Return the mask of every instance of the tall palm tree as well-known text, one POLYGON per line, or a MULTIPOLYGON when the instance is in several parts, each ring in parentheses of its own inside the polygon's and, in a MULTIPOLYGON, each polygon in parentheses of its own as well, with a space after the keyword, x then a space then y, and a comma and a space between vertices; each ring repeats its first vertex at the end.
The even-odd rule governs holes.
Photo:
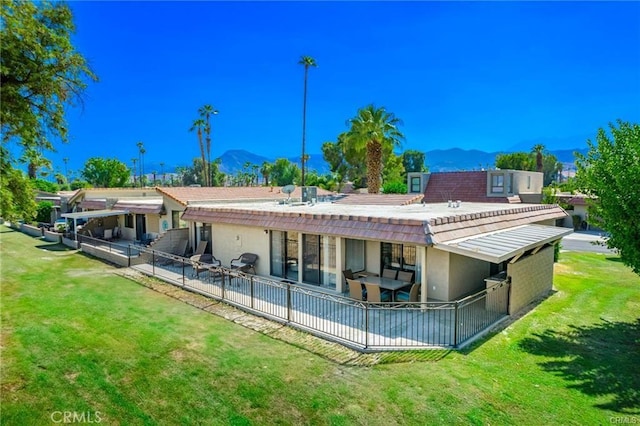
POLYGON ((305 184, 305 163, 306 159, 305 154, 306 123, 306 111, 307 91, 307 87, 308 71, 309 67, 317 67, 317 64, 314 58, 310 56, 301 56, 301 57, 298 63, 299 64, 304 66, 304 81, 303 104, 303 112, 302 135, 302 143, 301 166, 301 185, 304 186, 305 184))
POLYGON ((162 184, 160 185, 163 185, 165 181, 164 167, 165 163, 164 162, 160 162, 159 164, 161 169, 160 173, 162 177, 162 184))
POLYGON ((208 187, 208 181, 207 177, 208 175, 208 171, 205 154, 205 147, 202 138, 203 133, 203 129, 206 125, 205 120, 201 119, 195 119, 189 131, 197 131, 202 163, 203 163, 203 185, 208 187))
POLYGON ((211 124, 210 119, 211 115, 217 115, 218 111, 212 105, 206 104, 198 110, 201 117, 205 119, 205 125, 204 129, 206 137, 206 144, 207 176, 207 186, 212 186, 211 165, 210 167, 211 160, 210 156, 211 148, 211 124))
POLYGON ((68 168, 67 168, 69 160, 69 158, 68 157, 64 157, 63 160, 65 167, 65 177, 67 181, 67 184, 69 181, 68 168))
POLYGON ((536 153, 536 171, 542 173, 544 169, 543 154, 545 150, 545 146, 541 144, 537 144, 532 147, 532 153, 536 153))
POLYGON ((264 186, 269 186, 269 177, 273 169, 273 164, 266 161, 264 161, 261 166, 260 171, 264 179, 264 186))
POLYGON ((144 147, 143 143, 144 142, 140 141, 135 145, 137 145, 139 152, 139 168, 140 184, 142 188, 143 180, 143 168, 142 163, 143 165, 142 158, 144 147))
POLYGON ((133 158, 131 160, 133 164, 133 169, 132 167, 133 173, 133 181, 134 179, 133 186, 136 187, 137 187, 136 170, 136 164, 138 160, 139 159, 133 158))
POLYGON ((368 193, 380 193, 383 156, 384 152, 392 152, 393 148, 399 146, 405 135, 397 128, 403 122, 383 107, 377 108, 373 104, 360 109, 355 117, 348 121, 351 127, 344 140, 353 149, 360 152, 365 150, 366 156, 368 193))

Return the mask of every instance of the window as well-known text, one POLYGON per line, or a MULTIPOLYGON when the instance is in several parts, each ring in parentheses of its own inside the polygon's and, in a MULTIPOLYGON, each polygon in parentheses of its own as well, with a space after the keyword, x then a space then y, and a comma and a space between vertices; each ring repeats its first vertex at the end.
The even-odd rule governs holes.
POLYGON ((128 214, 126 215, 125 216, 125 227, 133 229, 134 227, 134 219, 133 214, 128 214))
POLYGON ((405 270, 415 270, 416 264, 416 246, 388 243, 383 242, 381 245, 381 269, 387 268, 405 270))
POLYGON ((410 193, 420 193, 422 189, 421 181, 422 181, 421 177, 417 176, 415 176, 410 178, 410 193))
POLYGON ((504 175, 502 174, 495 174, 491 175, 491 193, 504 193, 504 175))
POLYGON ((512 194, 513 192, 513 174, 511 173, 508 174, 507 185, 507 192, 508 194, 512 194))
POLYGON ((298 282, 298 232, 286 232, 274 230, 270 232, 271 256, 270 261, 271 271, 271 275, 278 277, 285 278, 298 282))
POLYGON ((527 179, 527 189, 531 189, 531 176, 528 176, 527 179))
POLYGON ((345 268, 354 271, 361 271, 365 270, 366 266, 365 261, 365 243, 363 240, 347 239, 345 241, 345 268))

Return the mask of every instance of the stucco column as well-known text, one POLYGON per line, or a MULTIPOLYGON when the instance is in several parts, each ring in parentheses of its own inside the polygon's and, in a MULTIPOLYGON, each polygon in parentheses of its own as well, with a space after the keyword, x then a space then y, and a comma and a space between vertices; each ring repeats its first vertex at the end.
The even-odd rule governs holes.
POLYGON ((298 266, 299 264, 298 271, 298 280, 299 282, 303 282, 304 260, 304 256, 303 254, 304 250, 303 235, 300 231, 298 234, 298 266))
MULTIPOLYGON (((419 278, 421 285, 421 293, 420 302, 427 302, 428 293, 427 272, 427 251, 426 247, 417 246, 417 250, 416 255, 418 259, 418 263, 420 266, 418 271, 415 271, 419 274, 419 278)), ((418 279, 418 277, 415 278, 418 279)))
POLYGON ((336 260, 335 258, 336 272, 336 292, 341 293, 344 291, 343 284, 344 286, 342 272, 344 268, 343 243, 344 239, 340 237, 336 237, 335 242, 335 252, 336 260))

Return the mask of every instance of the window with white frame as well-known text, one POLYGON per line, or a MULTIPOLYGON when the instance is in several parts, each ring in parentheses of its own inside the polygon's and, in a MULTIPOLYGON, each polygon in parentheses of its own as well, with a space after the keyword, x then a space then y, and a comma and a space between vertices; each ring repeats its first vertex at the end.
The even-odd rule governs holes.
POLYGON ((491 193, 504 193, 504 175, 502 174, 492 174, 491 177, 491 193))

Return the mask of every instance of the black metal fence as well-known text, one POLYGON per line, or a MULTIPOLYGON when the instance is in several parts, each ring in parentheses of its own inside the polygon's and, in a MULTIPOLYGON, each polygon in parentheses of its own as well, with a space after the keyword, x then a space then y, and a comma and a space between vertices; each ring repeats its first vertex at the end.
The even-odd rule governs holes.
POLYGON ((505 282, 457 301, 445 302, 418 302, 372 303, 357 301, 341 295, 323 292, 300 284, 244 273, 229 268, 193 263, 188 259, 143 247, 130 245, 128 249, 132 256, 139 254, 139 261, 130 263, 138 270, 194 292, 225 302, 248 312, 272 319, 336 342, 361 350, 388 350, 433 347, 460 347, 486 330, 507 314, 509 285, 505 282))

